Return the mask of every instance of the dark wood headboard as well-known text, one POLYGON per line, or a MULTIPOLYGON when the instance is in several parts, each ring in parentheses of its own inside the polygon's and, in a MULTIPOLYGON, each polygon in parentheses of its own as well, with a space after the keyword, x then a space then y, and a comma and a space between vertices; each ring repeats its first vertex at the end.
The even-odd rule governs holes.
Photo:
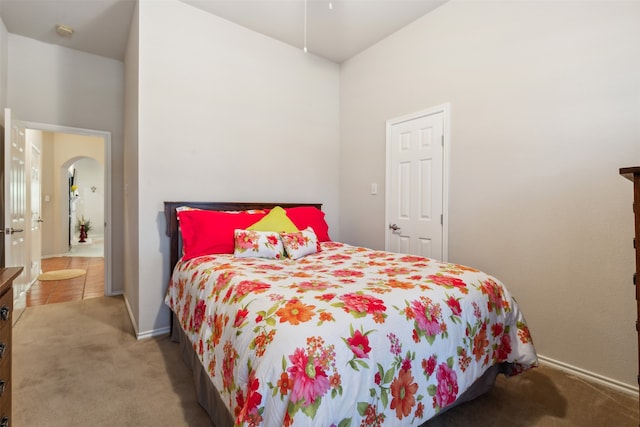
POLYGON ((270 209, 276 206, 280 206, 286 208, 300 206, 312 206, 321 209, 322 204, 310 203, 272 203, 250 202, 164 202, 164 206, 166 223, 166 233, 170 238, 170 268, 169 273, 171 274, 181 255, 180 235, 176 210, 178 207, 185 206, 201 209, 220 211, 231 211, 261 209, 270 209))

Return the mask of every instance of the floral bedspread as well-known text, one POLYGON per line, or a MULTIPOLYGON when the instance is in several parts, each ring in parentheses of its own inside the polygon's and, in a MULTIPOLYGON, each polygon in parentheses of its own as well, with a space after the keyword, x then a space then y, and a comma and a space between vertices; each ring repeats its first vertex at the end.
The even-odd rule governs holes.
POLYGON ((420 425, 449 405, 493 364, 511 362, 511 375, 537 365, 537 358, 525 320, 507 289, 496 279, 480 271, 461 265, 442 263, 426 258, 371 250, 334 242, 322 243, 322 251, 294 261, 253 258, 236 258, 232 255, 205 256, 178 263, 170 283, 165 302, 176 314, 200 359, 238 426, 393 426, 420 425))

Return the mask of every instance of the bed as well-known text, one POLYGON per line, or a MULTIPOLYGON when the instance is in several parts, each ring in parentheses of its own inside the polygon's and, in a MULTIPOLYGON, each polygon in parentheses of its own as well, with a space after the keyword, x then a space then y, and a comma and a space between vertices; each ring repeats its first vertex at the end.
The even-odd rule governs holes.
POLYGON ((525 319, 512 295, 496 278, 470 267, 415 256, 368 249, 332 241, 319 204, 164 202, 170 248, 171 277, 165 300, 172 312, 172 337, 179 342, 185 360, 192 368, 197 395, 216 427, 239 426, 418 426, 441 413, 490 390, 498 373, 511 376, 537 366, 537 357, 525 319))

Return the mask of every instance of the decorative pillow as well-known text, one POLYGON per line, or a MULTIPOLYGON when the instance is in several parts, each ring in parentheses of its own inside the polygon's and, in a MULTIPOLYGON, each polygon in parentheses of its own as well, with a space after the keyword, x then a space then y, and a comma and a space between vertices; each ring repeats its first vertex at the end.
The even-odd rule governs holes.
POLYGON ((236 229, 234 233, 235 246, 234 253, 235 257, 252 257, 267 258, 282 259, 286 256, 283 244, 279 234, 276 232, 265 231, 245 230, 236 229))
POLYGON ((265 216, 265 213, 250 213, 246 212, 234 213, 229 213, 218 211, 187 209, 177 213, 180 224, 180 229, 182 237, 183 253, 183 259, 186 260, 200 256, 212 254, 234 254, 234 229, 245 229, 265 216))
POLYGON ((288 258, 293 259, 297 259, 307 255, 315 253, 320 251, 320 245, 316 235, 311 226, 302 231, 294 233, 280 233, 285 250, 288 258))
POLYGON ((290 233, 299 231, 299 230, 287 215, 284 209, 279 206, 277 206, 270 210, 268 214, 248 228, 250 230, 262 231, 285 232, 290 233))
POLYGON ((303 230, 308 227, 312 227, 317 237, 320 242, 331 241, 328 232, 328 226, 324 218, 326 214, 314 206, 299 206, 301 207, 286 208, 285 210, 287 215, 299 230, 303 230))

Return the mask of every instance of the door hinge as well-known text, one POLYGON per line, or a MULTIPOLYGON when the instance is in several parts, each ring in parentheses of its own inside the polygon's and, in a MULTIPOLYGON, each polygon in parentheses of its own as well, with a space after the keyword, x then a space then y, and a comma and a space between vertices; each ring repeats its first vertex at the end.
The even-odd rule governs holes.
POLYGON ((441 225, 443 225, 443 213, 442 215, 441 213, 440 218, 441 225))
POLYGON ((444 135, 445 134, 441 135, 441 145, 444 146, 444 135))

